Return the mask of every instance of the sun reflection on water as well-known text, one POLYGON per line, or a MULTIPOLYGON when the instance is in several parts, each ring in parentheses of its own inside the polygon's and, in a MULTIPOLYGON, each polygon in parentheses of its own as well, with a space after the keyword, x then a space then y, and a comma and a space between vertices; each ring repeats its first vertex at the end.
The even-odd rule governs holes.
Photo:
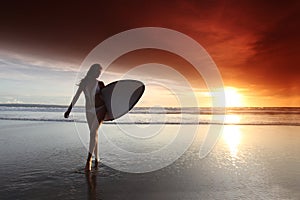
MULTIPOLYGON (((223 139, 227 144, 232 158, 237 158, 238 148, 239 145, 241 140, 241 136, 240 127, 235 125, 225 125, 223 129, 223 133, 222 135, 223 139)), ((226 121, 230 123, 236 123, 240 121, 240 120, 239 116, 235 115, 228 115, 230 116, 226 116, 225 122, 226 121)))

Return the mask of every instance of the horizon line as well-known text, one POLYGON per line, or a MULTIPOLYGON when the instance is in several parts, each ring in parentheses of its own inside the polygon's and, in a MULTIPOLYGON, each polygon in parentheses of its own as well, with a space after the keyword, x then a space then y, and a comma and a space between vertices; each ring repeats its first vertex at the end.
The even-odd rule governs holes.
MULTIPOLYGON (((5 106, 28 107, 46 107, 44 106, 51 107, 68 107, 69 105, 56 104, 52 104, 34 103, 0 103, 0 106, 5 106)), ((230 108, 228 109, 237 108, 300 108, 300 106, 235 106, 227 107, 225 106, 224 108, 230 108)), ((204 107, 198 106, 200 107, 162 107, 165 108, 222 108, 224 107, 214 107, 202 106, 204 107)), ((150 106, 138 106, 134 108, 148 108, 152 106, 150 106)), ((79 106, 74 106, 77 107, 86 107, 83 105, 77 105, 79 106)))

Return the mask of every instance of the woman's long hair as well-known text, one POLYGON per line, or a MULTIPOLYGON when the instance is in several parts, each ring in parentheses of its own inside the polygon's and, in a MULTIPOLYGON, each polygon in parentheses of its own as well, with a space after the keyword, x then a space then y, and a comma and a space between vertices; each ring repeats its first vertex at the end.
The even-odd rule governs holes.
POLYGON ((82 87, 86 86, 89 81, 93 80, 93 78, 97 72, 100 72, 98 71, 103 69, 102 68, 100 64, 92 64, 85 77, 81 79, 81 80, 78 85, 78 86, 82 87))

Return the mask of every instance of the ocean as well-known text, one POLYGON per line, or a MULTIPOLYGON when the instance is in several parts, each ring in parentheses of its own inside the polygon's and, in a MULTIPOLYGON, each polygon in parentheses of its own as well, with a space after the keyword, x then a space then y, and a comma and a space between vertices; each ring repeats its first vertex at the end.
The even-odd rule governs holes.
MULTIPOLYGON (((176 108, 169 107, 165 108, 159 107, 136 107, 123 117, 112 122, 105 122, 108 123, 139 124, 202 124, 253 125, 283 125, 300 126, 300 107, 253 107, 227 108, 225 110, 218 108, 210 108, 206 107, 202 108, 195 108, 191 107, 185 108, 176 108), (217 115, 221 117, 213 119, 212 115, 217 115)), ((86 123, 85 114, 85 108, 82 106, 76 106, 72 111, 69 119, 64 119, 63 115, 67 108, 66 106, 56 105, 28 104, 0 104, 0 120, 10 120, 33 121, 75 122, 82 123, 86 123)))
POLYGON ((55 105, 9 104, 1 104, 0 111, 0 200, 19 199, 113 199, 132 200, 136 199, 157 200, 171 199, 188 200, 259 199, 263 200, 276 199, 283 199, 300 200, 300 108, 228 108, 224 111, 217 108, 155 108, 136 107, 129 113, 117 120, 105 122, 99 130, 99 151, 101 163, 99 167, 88 174, 84 173, 84 169, 89 135, 84 108, 79 106, 75 107, 70 118, 64 120, 63 115, 67 107, 55 105), (224 125, 221 134, 211 152, 203 158, 199 158, 199 149, 205 140, 205 136, 212 127, 218 127, 224 125), (114 150, 116 146, 124 152, 130 154, 121 154, 114 150), (142 169, 157 169, 147 172, 137 171, 142 169), (104 134, 115 146, 104 140, 104 134), (180 149, 184 143, 188 145, 186 149, 180 149), (155 133, 146 133, 149 129, 155 133), (134 171, 139 173, 128 173, 134 171))

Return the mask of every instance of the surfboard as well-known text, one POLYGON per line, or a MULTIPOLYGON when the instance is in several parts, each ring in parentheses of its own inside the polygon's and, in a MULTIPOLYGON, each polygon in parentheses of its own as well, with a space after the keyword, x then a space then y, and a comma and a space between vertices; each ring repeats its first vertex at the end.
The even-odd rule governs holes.
POLYGON ((107 85, 101 90, 103 98, 107 111, 104 121, 110 121, 119 118, 130 111, 136 104, 139 100, 143 94, 145 89, 145 85, 141 82, 136 80, 120 80, 111 83, 107 85))

